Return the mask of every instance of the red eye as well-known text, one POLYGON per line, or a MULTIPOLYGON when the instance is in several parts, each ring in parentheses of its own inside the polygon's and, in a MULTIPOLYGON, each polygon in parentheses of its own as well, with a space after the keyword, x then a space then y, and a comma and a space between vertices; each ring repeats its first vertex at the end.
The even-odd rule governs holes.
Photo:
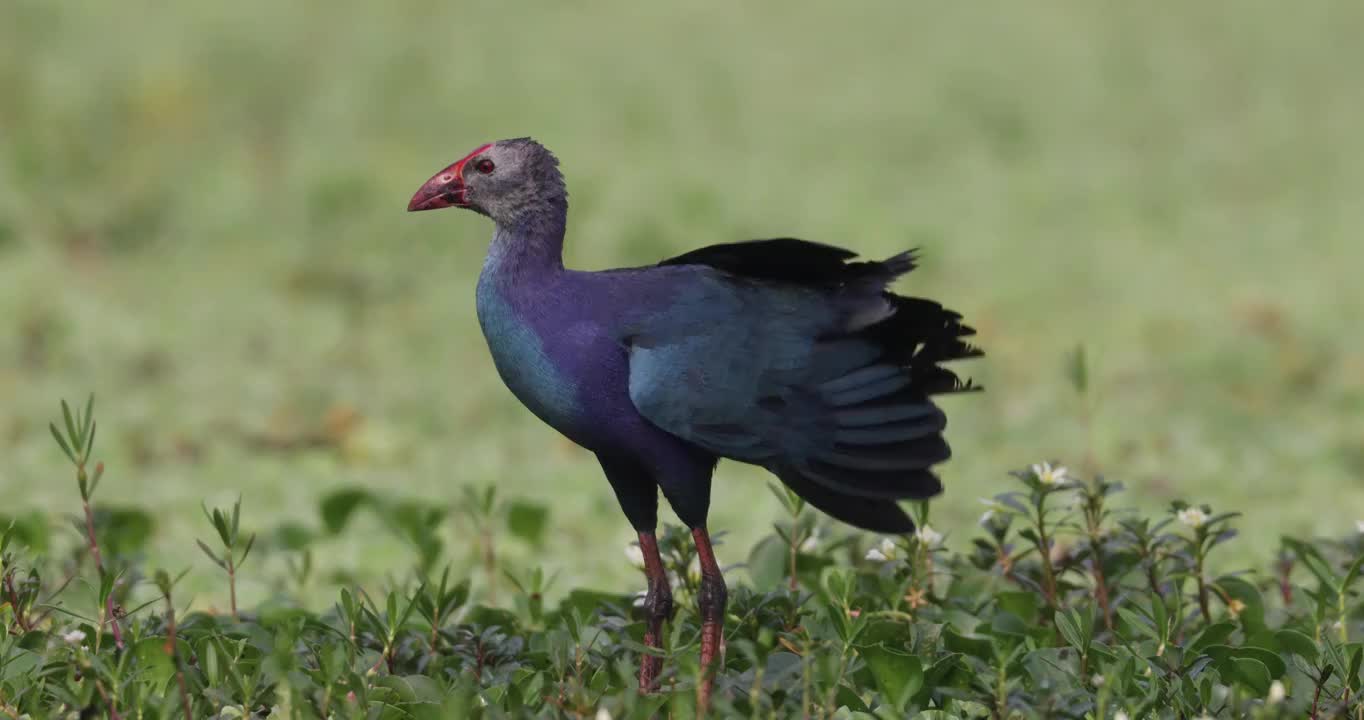
POLYGON ((475 164, 475 169, 482 174, 490 174, 495 168, 493 161, 487 158, 480 158, 475 164))

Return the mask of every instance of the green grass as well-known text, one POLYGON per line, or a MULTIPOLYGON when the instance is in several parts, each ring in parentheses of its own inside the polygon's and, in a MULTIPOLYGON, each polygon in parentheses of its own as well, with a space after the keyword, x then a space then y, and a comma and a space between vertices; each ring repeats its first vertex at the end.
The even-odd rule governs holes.
MULTIPOLYGON (((490 227, 471 213, 404 214, 407 197, 431 172, 486 140, 532 133, 561 155, 573 198, 567 261, 579 268, 637 264, 707 243, 790 233, 879 255, 921 245, 926 263, 901 289, 942 299, 976 323, 988 357, 969 368, 988 392, 948 401, 955 458, 943 471, 948 490, 933 514, 959 548, 1003 469, 1054 456, 1078 463, 1091 443, 1063 369, 1068 351, 1084 342, 1093 358, 1093 457, 1147 508, 1178 497, 1246 510, 1244 559, 1268 557, 1282 532, 1342 534, 1364 515, 1364 336, 1354 330, 1364 309, 1364 142, 1361 138, 1364 7, 1350 2, 1096 5, 1061 0, 983 7, 896 2, 796 7, 777 2, 641 8, 632 3, 248 3, 56 2, 16 0, 0 11, 0 337, 0 493, 6 513, 71 513, 75 493, 45 427, 56 397, 100 396, 106 478, 101 502, 157 508, 152 560, 171 569, 204 563, 190 540, 201 531, 200 500, 223 506, 239 494, 261 529, 285 520, 315 523, 318 496, 351 485, 454 505, 464 484, 497 484, 504 497, 534 497, 552 507, 549 548, 538 561, 574 585, 620 590, 639 584, 619 550, 632 536, 591 456, 564 443, 521 408, 497 380, 473 320, 472 291, 490 227), (264 449, 314 433, 352 411, 364 421, 338 433, 343 449, 264 449)), ((746 549, 779 513, 756 471, 725 464, 717 480, 711 524, 746 549)), ((354 537, 333 541, 322 562, 374 577, 405 549, 394 540, 354 537)), ((244 604, 269 592, 244 580, 244 604)))

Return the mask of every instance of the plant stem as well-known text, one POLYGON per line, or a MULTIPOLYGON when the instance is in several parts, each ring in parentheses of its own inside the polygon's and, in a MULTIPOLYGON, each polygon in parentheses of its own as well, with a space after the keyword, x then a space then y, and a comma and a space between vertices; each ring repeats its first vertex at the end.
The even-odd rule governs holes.
POLYGON ((1280 561, 1277 568, 1279 573, 1278 582, 1282 603, 1286 606, 1291 605, 1293 600, 1292 586, 1289 579, 1293 566, 1293 561, 1285 559, 1280 561))
POLYGON ((167 637, 166 650, 171 656, 176 669, 176 678, 183 711, 186 720, 193 720, 191 705, 188 693, 183 669, 178 652, 177 635, 174 608, 170 592, 166 590, 164 594, 167 610, 167 637))
POLYGON ((1091 566, 1096 588, 1096 598, 1102 610, 1106 628, 1111 634, 1114 630, 1113 614, 1109 599, 1109 594, 1105 575, 1102 568, 1102 560, 1101 541, 1097 538, 1097 531, 1091 534, 1091 566))
POLYGON ((839 661, 839 669, 835 682, 831 684, 822 707, 826 716, 832 717, 833 712, 829 709, 833 706, 837 696, 837 691, 846 673, 848 664, 848 653, 850 646, 845 643, 840 654, 839 661))
POLYGON ((1156 559, 1150 558, 1146 564, 1147 580, 1154 597, 1163 600, 1163 595, 1160 590, 1159 583, 1156 572, 1156 559))
POLYGON ((1008 717, 1007 709, 1007 678, 1005 668, 1002 663, 998 670, 997 677, 994 716, 1000 718, 1004 718, 1008 717))
POLYGON ((105 705, 108 711, 110 720, 121 720, 121 716, 117 711, 109 694, 101 681, 96 680, 95 685, 97 691, 105 705))
POLYGON ((13 574, 12 570, 6 573, 4 577, 4 586, 8 599, 13 611, 16 623, 22 631, 26 632, 30 631, 32 626, 27 621, 13 585, 13 574))
POLYGON ((1348 635, 1348 618, 1349 612, 1346 601, 1348 594, 1348 587, 1341 587, 1337 594, 1338 604, 1338 617, 1337 624, 1339 628, 1340 642, 1345 645, 1349 642, 1348 635))
POLYGON ((799 544, 796 535, 794 525, 789 546, 789 589, 793 591, 798 590, 797 568, 799 544))
POLYGON ((496 598, 497 588, 496 557, 493 542, 493 535, 491 530, 485 522, 480 529, 483 568, 488 581, 488 598, 490 603, 496 598))
POLYGON ((1204 576, 1204 561, 1201 538, 1195 554, 1196 560, 1196 577, 1200 610, 1203 617, 1205 626, 1211 624, 1209 597, 1207 586, 1204 576))
MULTIPOLYGON (((99 574, 102 579, 106 571, 96 537, 93 515, 88 499, 82 501, 86 523, 88 547, 99 574)), ((115 611, 112 585, 110 591, 105 600, 105 614, 111 627, 116 646, 120 650, 124 648, 124 643, 121 631, 115 611)), ((85 473, 84 466, 80 466, 77 471, 82 477, 85 473)))
POLYGON ((235 573, 234 548, 228 547, 226 552, 227 570, 229 581, 230 607, 231 614, 234 620, 239 620, 237 604, 237 597, 235 585, 235 573))
POLYGON ((1051 560, 1051 542, 1046 532, 1043 509, 1045 501, 1045 495, 1038 505, 1037 527, 1039 542, 1039 553, 1043 572, 1044 594, 1049 607, 1055 612, 1059 610, 1055 575, 1051 560))

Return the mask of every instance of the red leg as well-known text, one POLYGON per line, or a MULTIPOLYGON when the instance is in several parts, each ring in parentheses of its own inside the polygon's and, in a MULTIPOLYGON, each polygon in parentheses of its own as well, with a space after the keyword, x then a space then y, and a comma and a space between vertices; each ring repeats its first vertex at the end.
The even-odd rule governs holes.
MULTIPOLYGON (((662 632, 664 622, 672 616, 673 602, 670 585, 662 562, 654 533, 641 531, 638 535, 639 544, 643 554, 648 585, 644 606, 648 623, 643 643, 648 647, 662 649, 662 632)), ((662 668, 662 657, 644 654, 641 659, 639 678, 639 690, 641 694, 655 691, 662 668)))
POLYGON ((727 598, 727 589, 705 528, 699 527, 692 530, 697 550, 701 573, 699 592, 699 609, 702 622, 700 660, 702 676, 698 689, 698 708, 703 714, 709 707, 714 677, 718 669, 718 656, 722 652, 723 640, 722 632, 727 598))

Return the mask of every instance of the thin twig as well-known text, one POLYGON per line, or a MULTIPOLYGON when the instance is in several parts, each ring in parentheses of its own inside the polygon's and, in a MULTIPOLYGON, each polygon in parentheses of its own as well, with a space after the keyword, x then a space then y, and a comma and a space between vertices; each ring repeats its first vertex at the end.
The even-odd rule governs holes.
POLYGON ((7 594, 9 603, 12 607, 16 623, 22 631, 27 632, 31 630, 32 626, 27 620, 13 585, 13 571, 11 570, 4 575, 4 587, 7 594))
POLYGON ((234 620, 240 620, 237 605, 237 596, 235 582, 235 569, 234 548, 230 547, 226 549, 227 571, 229 579, 230 607, 231 614, 234 620))
MULTIPOLYGON (((93 513, 88 500, 83 500, 83 507, 85 515, 88 547, 102 581, 106 571, 96 537, 93 513)), ((125 647, 122 634, 115 611, 113 596, 113 584, 105 600, 105 612, 112 631, 117 648, 121 650, 125 647)), ((97 476, 102 474, 103 464, 99 463, 95 472, 97 476)), ((84 471, 83 466, 77 469, 82 475, 84 471)))
POLYGON ((1113 614, 1109 598, 1108 588, 1098 555, 1091 557, 1093 574, 1096 582, 1096 597, 1102 611, 1106 628, 1110 633, 1114 631, 1114 625, 1113 614))
POLYGON ((171 655, 174 664, 176 668, 176 676, 183 712, 186 720, 193 720, 191 704, 187 689, 183 667, 178 653, 177 630, 174 608, 169 588, 165 588, 164 593, 167 609, 167 616, 168 630, 166 646, 166 652, 171 655))
POLYGON ((110 720, 121 720, 121 716, 117 711, 112 700, 102 682, 96 679, 95 686, 108 711, 110 720))
POLYGON ((1207 585, 1204 575, 1203 558, 1203 553, 1201 547, 1196 550, 1195 558, 1196 560, 1196 577, 1198 593, 1198 598, 1200 610, 1203 617, 1205 627, 1211 623, 1209 596, 1207 585))

